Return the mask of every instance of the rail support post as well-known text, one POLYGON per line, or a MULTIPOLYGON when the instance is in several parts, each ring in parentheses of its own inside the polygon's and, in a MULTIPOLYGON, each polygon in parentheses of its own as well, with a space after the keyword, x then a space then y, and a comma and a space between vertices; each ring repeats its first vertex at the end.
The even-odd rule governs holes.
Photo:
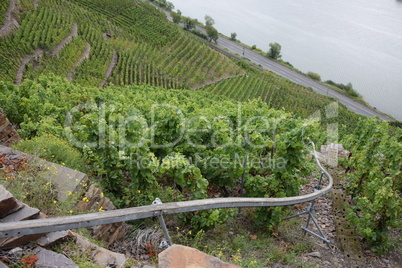
MULTIPOLYGON (((165 239, 168 244, 168 246, 172 246, 172 241, 167 229, 163 216, 163 212, 162 210, 160 211, 155 213, 158 218, 159 222, 160 225, 163 231, 165 238, 165 239)), ((158 198, 156 198, 152 203, 152 205, 157 205, 162 204, 162 201, 158 198)))
MULTIPOLYGON (((309 233, 324 241, 329 246, 330 241, 328 239, 323 233, 313 214, 314 211, 315 199, 314 199, 304 212, 298 213, 292 216, 282 219, 286 220, 297 217, 307 214, 308 215, 306 223, 306 225, 301 227, 301 228, 304 232, 304 236, 307 232, 309 233), (319 234, 316 233, 308 229, 310 222, 311 221, 312 221, 317 229, 319 233, 319 234)), ((321 171, 321 175, 318 183, 315 187, 314 192, 315 192, 321 189, 322 177, 323 179, 324 172, 321 171)))

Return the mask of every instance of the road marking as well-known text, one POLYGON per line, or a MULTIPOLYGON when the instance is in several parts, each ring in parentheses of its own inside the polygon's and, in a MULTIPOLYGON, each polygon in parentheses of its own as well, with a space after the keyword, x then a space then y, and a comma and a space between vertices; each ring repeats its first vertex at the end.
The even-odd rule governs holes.
POLYGON ((266 69, 286 78, 291 81, 306 87, 310 87, 316 92, 323 95, 330 96, 336 98, 341 102, 343 102, 346 107, 357 112, 362 115, 379 116, 384 119, 386 117, 372 110, 368 107, 355 101, 328 87, 308 78, 301 74, 293 70, 267 58, 253 51, 248 49, 244 50, 243 46, 241 46, 223 37, 218 44, 220 44, 233 52, 241 55, 244 51, 252 56, 247 57, 256 64, 260 65, 266 69))

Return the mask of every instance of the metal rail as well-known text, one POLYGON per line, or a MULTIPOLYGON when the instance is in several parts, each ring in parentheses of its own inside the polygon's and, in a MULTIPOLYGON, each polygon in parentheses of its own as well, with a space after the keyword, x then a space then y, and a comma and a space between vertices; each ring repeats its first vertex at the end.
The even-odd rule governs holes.
POLYGON ((331 190, 333 183, 332 178, 328 172, 323 169, 315 153, 314 143, 313 145, 314 151, 314 155, 316 163, 322 172, 328 179, 328 185, 322 189, 310 194, 300 196, 281 198, 219 198, 167 203, 162 203, 154 202, 154 204, 147 206, 136 207, 81 215, 53 218, 21 221, 20 222, 0 223, 0 238, 26 235, 46 233, 64 230, 82 228, 94 226, 134 220, 165 215, 212 209, 227 208, 254 207, 266 207, 285 206, 308 202, 327 194, 331 190))

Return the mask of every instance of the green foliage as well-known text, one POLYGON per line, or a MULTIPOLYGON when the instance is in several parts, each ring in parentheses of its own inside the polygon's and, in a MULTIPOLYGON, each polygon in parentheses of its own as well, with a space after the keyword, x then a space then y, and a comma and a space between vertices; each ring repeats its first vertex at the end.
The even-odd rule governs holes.
POLYGON ((200 169, 189 162, 187 158, 183 155, 179 153, 173 153, 175 154, 170 154, 163 158, 160 168, 160 171, 167 179, 172 181, 176 184, 182 189, 186 189, 187 191, 191 192, 192 197, 196 199, 202 199, 206 197, 207 191, 208 181, 202 177, 200 169))
POLYGON ((78 192, 74 193, 68 193, 68 198, 63 201, 59 201, 57 197, 58 196, 57 187, 52 181, 52 172, 56 172, 54 166, 47 167, 43 165, 43 162, 39 162, 36 158, 34 158, 28 162, 28 160, 25 165, 21 165, 15 172, 9 173, 2 171, 0 173, 0 184, 13 194, 13 196, 32 207, 37 208, 48 215, 56 216, 66 216, 72 213, 77 213, 75 205, 78 197, 83 193, 78 192))
MULTIPOLYGON (((0 98, 4 101, 3 108, 6 114, 10 114, 10 120, 20 125, 22 135, 26 138, 32 138, 49 133, 61 139, 66 139, 84 154, 90 166, 92 173, 120 206, 132 206, 140 204, 148 204, 164 190, 157 185, 163 185, 178 190, 177 194, 187 199, 193 199, 207 197, 209 187, 220 187, 224 186, 234 189, 238 184, 242 174, 246 173, 246 191, 249 196, 263 196, 278 197, 295 195, 301 183, 300 177, 307 173, 309 168, 304 159, 305 152, 304 139, 316 128, 311 122, 294 118, 289 114, 280 111, 270 110, 266 104, 260 101, 246 102, 240 106, 227 99, 201 91, 165 90, 144 86, 96 88, 82 87, 67 83, 62 79, 53 76, 40 78, 37 82, 25 81, 20 87, 2 83, 0 98), (268 183, 272 181, 281 186, 276 189, 269 187, 255 191, 258 183, 268 183), (250 159, 244 164, 244 157, 250 159)), ((224 220, 226 216, 219 212, 205 211, 192 219, 197 226, 211 226, 224 220)), ((44 137, 33 139, 38 144, 42 144, 44 137)), ((61 142, 55 138, 56 144, 61 142)))
POLYGON ((206 25, 206 30, 208 38, 210 42, 212 41, 217 42, 217 40, 219 37, 218 31, 212 26, 208 25, 207 27, 206 25))
POLYGON ((237 33, 233 32, 232 34, 231 32, 231 37, 229 38, 233 41, 236 41, 237 33))
POLYGON ((182 20, 182 16, 176 12, 172 11, 171 10, 170 14, 172 18, 174 23, 179 24, 182 20))
POLYGON ((71 144, 64 140, 49 134, 45 134, 35 137, 30 140, 22 140, 17 143, 13 148, 26 153, 35 155, 40 158, 45 160, 59 164, 82 172, 86 172, 85 162, 83 158, 81 153, 76 149, 71 146, 71 144))
MULTIPOLYGON (((33 9, 33 5, 27 5, 20 23, 21 27, 16 33, 5 38, 0 43, 0 57, 3 63, 0 67, 0 80, 14 81, 23 57, 34 53, 35 49, 43 49, 43 55, 30 60, 23 70, 23 79, 32 79, 42 74, 54 74, 66 77, 72 70, 72 82, 88 86, 99 86, 105 79, 105 75, 113 56, 113 49, 117 52, 117 64, 108 82, 117 85, 144 84, 166 88, 195 88, 207 83, 238 73, 239 69, 226 57, 213 50, 201 41, 182 32, 179 28, 168 21, 165 14, 147 2, 120 0, 115 4, 111 1, 89 0, 78 0, 60 1, 56 4, 51 0, 42 0, 38 9, 33 9), (71 32, 73 22, 78 24, 78 35, 70 43, 66 44, 56 57, 52 52, 53 48, 71 32), (90 47, 88 55, 83 54, 90 47)), ((205 34, 194 32, 203 38, 207 38, 205 34)))
POLYGON ((162 8, 167 9, 165 10, 172 11, 174 8, 174 4, 171 2, 164 0, 151 0, 151 2, 153 2, 158 5, 162 8))
POLYGON ((321 78, 319 74, 315 73, 310 71, 310 72, 307 73, 307 77, 308 76, 314 80, 320 82, 321 80, 321 78))
POLYGON ((201 31, 199 30, 192 30, 191 32, 196 35, 206 40, 208 40, 208 36, 201 31))
POLYGON ((186 222, 190 223, 192 227, 196 230, 206 230, 214 228, 220 224, 222 224, 227 221, 233 219, 237 214, 237 209, 216 209, 214 210, 204 211, 200 211, 193 213, 188 214, 183 216, 186 222))
POLYGON ((7 1, 2 1, 0 4, 0 25, 3 25, 4 23, 5 14, 7 11, 9 6, 9 2, 7 1))
POLYGON ((281 58, 281 45, 279 43, 275 42, 274 43, 270 43, 269 46, 270 47, 267 53, 267 56, 273 59, 277 60, 281 58))
POLYGON ((196 23, 194 19, 188 17, 184 17, 183 19, 184 27, 185 30, 190 31, 193 29, 195 29, 196 23))
POLYGON ((401 227, 400 216, 402 212, 402 201, 400 197, 402 190, 402 178, 401 174, 402 152, 402 144, 397 137, 402 135, 401 131, 396 136, 390 136, 387 122, 380 122, 375 119, 366 119, 359 122, 355 132, 344 139, 345 147, 350 149, 353 154, 347 164, 353 171, 347 177, 349 182, 347 188, 352 196, 352 206, 348 211, 348 217, 352 224, 357 227, 358 232, 366 239, 373 244, 373 249, 379 253, 384 253, 393 248, 388 232, 393 227, 401 227))
POLYGON ((395 127, 402 129, 402 122, 400 121, 388 121, 389 125, 395 127))
POLYGON ((214 19, 210 16, 209 15, 205 15, 204 20, 205 18, 205 25, 208 26, 213 26, 215 23, 214 19))
POLYGON ((324 82, 330 85, 334 86, 342 90, 349 95, 353 97, 357 97, 360 98, 361 96, 353 87, 353 86, 350 82, 346 85, 342 84, 343 83, 338 83, 332 81, 332 80, 328 80, 324 82))
POLYGON ((293 111, 299 115, 305 117, 309 116, 326 105, 330 103, 328 99, 323 96, 319 97, 309 90, 303 87, 293 83, 274 74, 269 73, 261 74, 255 68, 251 69, 247 64, 247 70, 250 74, 250 70, 256 74, 245 75, 223 80, 219 83, 214 84, 203 89, 213 92, 217 94, 224 95, 239 101, 245 101, 258 98, 267 103, 270 107, 278 109, 284 108, 289 111, 293 111))

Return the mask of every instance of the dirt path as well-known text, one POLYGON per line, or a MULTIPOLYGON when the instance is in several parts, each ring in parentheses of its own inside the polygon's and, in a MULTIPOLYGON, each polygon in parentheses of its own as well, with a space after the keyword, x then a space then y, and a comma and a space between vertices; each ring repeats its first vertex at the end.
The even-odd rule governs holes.
POLYGON ((16 84, 19 85, 22 83, 24 73, 26 65, 30 62, 32 58, 37 58, 43 55, 44 51, 40 49, 36 49, 34 54, 31 54, 24 57, 17 71, 17 75, 15 81, 16 84))
POLYGON ((118 60, 118 55, 116 51, 114 49, 113 52, 113 56, 111 60, 110 64, 105 74, 105 79, 100 83, 99 88, 103 88, 106 83, 107 83, 109 79, 112 74, 113 71, 117 64, 118 60))
POLYGON ((10 0, 10 4, 9 8, 5 14, 4 25, 1 26, 0 31, 0 36, 4 36, 10 34, 14 29, 18 29, 20 26, 17 20, 17 18, 15 14, 16 8, 16 4, 17 0, 10 0))
POLYGON ((36 9, 37 8, 39 4, 39 0, 34 0, 34 8, 36 9))
POLYGON ((89 43, 87 43, 86 47, 79 60, 73 67, 67 75, 67 79, 70 83, 72 81, 72 77, 75 72, 76 68, 77 68, 82 64, 84 60, 89 58, 90 53, 91 49, 91 47, 89 43))
POLYGON ((58 44, 56 46, 50 54, 52 56, 57 56, 60 51, 64 48, 64 46, 71 42, 73 38, 78 36, 78 26, 76 22, 75 22, 72 27, 72 30, 70 34, 68 35, 58 44))

